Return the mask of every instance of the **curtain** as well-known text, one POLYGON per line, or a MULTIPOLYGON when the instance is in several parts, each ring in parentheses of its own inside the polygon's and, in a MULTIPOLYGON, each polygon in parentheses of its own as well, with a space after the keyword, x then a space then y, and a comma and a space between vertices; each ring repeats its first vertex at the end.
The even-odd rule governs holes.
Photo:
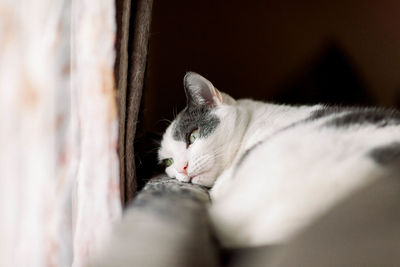
POLYGON ((121 213, 118 154, 118 127, 115 82, 113 76, 115 56, 114 49, 116 30, 114 1, 108 0, 1 0, 0 5, 0 209, 0 266, 84 266, 86 261, 98 250, 106 239, 114 222, 120 218, 121 213))
POLYGON ((135 157, 134 142, 136 131, 145 76, 148 50, 148 45, 150 34, 150 28, 153 0, 140 0, 131 2, 130 0, 116 0, 117 10, 117 22, 118 26, 116 47, 117 57, 115 68, 119 117, 119 142, 118 147, 120 162, 121 195, 122 203, 127 203, 135 196, 137 188, 137 180, 135 166, 135 157))

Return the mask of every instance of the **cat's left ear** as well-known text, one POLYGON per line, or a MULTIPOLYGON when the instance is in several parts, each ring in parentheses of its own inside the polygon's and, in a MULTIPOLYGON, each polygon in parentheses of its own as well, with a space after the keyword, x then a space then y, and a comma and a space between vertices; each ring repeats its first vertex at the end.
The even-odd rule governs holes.
POLYGON ((192 107, 201 106, 215 107, 222 104, 222 96, 220 92, 214 87, 212 83, 202 76, 196 73, 192 72, 188 72, 184 78, 184 87, 187 99, 187 105, 192 107))

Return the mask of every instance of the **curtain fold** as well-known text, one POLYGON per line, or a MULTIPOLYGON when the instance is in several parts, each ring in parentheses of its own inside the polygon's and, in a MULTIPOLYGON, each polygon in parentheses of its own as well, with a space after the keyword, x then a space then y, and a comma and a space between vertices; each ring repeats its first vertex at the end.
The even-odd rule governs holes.
POLYGON ((97 253, 107 238, 114 221, 118 220, 121 215, 121 209, 119 185, 119 169, 117 149, 118 141, 118 126, 114 74, 115 51, 114 47, 116 27, 115 20, 115 3, 111 0, 73 0, 72 11, 72 85, 71 89, 72 97, 71 109, 76 115, 70 122, 78 129, 76 145, 80 149, 77 157, 79 161, 72 192, 73 204, 73 237, 74 259, 73 266, 83 266, 89 258, 97 253))
POLYGON ((117 29, 116 52, 116 59, 114 71, 115 73, 117 93, 118 110, 119 120, 119 127, 118 150, 120 166, 120 181, 121 203, 125 203, 125 161, 124 157, 125 153, 125 135, 126 113, 126 105, 128 73, 128 52, 131 6, 131 0, 116 0, 116 13, 117 29))
POLYGON ((121 215, 117 145, 118 128, 113 69, 115 57, 114 45, 116 28, 115 23, 115 8, 113 0, 2 0, 0 4, 0 126, 0 234, 0 266, 84 266, 88 259, 93 256, 106 238, 113 224, 121 215))
POLYGON ((128 0, 116 0, 117 9, 118 41, 116 45, 117 54, 117 58, 115 70, 117 82, 117 87, 119 118, 119 142, 118 146, 120 163, 121 197, 122 203, 126 203, 130 201, 136 193, 137 187, 137 179, 136 175, 134 141, 136 130, 138 116, 144 83, 147 59, 152 6, 153 0, 140 0, 132 2, 128 0))

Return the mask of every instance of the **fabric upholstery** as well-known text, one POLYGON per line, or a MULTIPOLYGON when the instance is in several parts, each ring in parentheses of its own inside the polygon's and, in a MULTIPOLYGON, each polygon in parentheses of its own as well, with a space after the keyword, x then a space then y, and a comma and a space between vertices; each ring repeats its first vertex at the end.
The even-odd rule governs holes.
POLYGON ((181 183, 176 180, 162 176, 149 182, 126 209, 122 222, 115 228, 113 236, 109 244, 101 255, 91 266, 102 267, 108 266, 119 267, 125 266, 168 267, 192 267, 219 266, 218 257, 218 252, 215 241, 213 239, 205 207, 209 204, 209 198, 207 190, 203 187, 186 183, 181 183))
POLYGON ((116 228, 111 241, 102 255, 93 266, 203 266, 248 267, 265 266, 269 267, 304 266, 397 266, 400 261, 400 183, 399 177, 384 178, 356 192, 350 197, 337 205, 297 236, 284 245, 279 245, 232 249, 221 249, 214 237, 206 211, 209 200, 207 189, 193 184, 184 183, 162 176, 150 181, 127 208, 123 220, 116 228))

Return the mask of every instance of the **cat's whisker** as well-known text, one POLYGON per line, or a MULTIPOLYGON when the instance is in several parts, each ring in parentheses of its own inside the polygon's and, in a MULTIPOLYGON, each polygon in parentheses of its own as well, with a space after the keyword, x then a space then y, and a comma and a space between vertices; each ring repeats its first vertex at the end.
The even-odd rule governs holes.
POLYGON ((162 119, 161 119, 157 121, 156 120, 156 124, 163 122, 166 122, 170 124, 172 123, 172 120, 171 120, 164 118, 162 119))
POLYGON ((173 117, 175 121, 175 117, 176 118, 178 113, 177 112, 177 108, 175 105, 173 108, 173 117))
POLYGON ((208 154, 202 156, 192 164, 195 166, 200 166, 200 169, 202 169, 202 166, 207 165, 206 163, 212 161, 221 157, 224 156, 223 152, 222 150, 218 152, 220 153, 208 154))
POLYGON ((159 150, 159 147, 155 147, 151 149, 150 148, 150 152, 154 152, 159 150))

